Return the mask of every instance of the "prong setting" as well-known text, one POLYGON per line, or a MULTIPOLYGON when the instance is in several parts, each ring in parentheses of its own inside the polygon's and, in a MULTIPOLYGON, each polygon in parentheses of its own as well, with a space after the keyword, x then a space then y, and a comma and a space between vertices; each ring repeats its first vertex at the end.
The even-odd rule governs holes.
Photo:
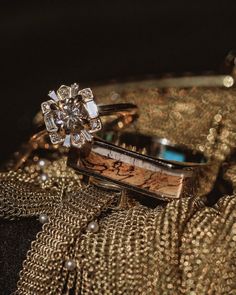
POLYGON ((93 138, 92 134, 102 129, 102 124, 99 115, 98 108, 94 100, 94 97, 91 89, 87 88, 80 90, 78 84, 75 83, 70 86, 63 85, 56 91, 50 91, 49 96, 51 99, 41 104, 41 107, 44 117, 45 124, 52 144, 63 144, 63 146, 68 147, 73 146, 79 148, 83 147, 86 143, 90 143, 93 138))

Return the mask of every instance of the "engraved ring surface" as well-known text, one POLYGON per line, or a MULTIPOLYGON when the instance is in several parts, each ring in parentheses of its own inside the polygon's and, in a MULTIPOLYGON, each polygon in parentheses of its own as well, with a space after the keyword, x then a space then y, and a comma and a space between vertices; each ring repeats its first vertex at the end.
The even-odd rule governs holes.
POLYGON ((102 124, 100 116, 106 116, 115 115, 123 117, 129 115, 134 116, 137 112, 137 107, 133 104, 125 103, 106 105, 97 105, 94 100, 94 96, 91 89, 87 88, 80 90, 78 84, 75 83, 70 87, 63 85, 56 92, 54 91, 49 92, 50 100, 43 102, 41 105, 42 112, 44 117, 44 121, 52 144, 61 144, 66 147, 72 147, 81 148, 86 144, 92 142, 93 134, 101 130, 102 128, 102 124))

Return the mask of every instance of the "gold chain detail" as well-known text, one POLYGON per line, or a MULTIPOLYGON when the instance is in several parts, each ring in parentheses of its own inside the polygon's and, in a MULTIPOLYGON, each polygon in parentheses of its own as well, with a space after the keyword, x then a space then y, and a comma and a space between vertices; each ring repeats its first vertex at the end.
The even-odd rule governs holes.
MULTIPOLYGON (((18 171, 0 173, 0 216, 9 219, 47 214, 49 219, 33 242, 25 260, 18 284, 17 293, 22 295, 71 294, 72 288, 75 294, 155 294, 166 295, 184 294, 195 295, 232 294, 236 293, 236 196, 224 197, 212 208, 207 208, 201 200, 185 198, 152 208, 136 202, 123 202, 121 206, 116 207, 119 195, 94 186, 82 186, 80 176, 66 166, 65 157, 51 161, 40 162, 40 157, 33 155, 18 171), (100 230, 96 233, 89 232, 86 227, 90 221, 97 221, 100 230), (69 272, 64 263, 71 258, 75 263, 75 269, 69 272)), ((177 90, 171 89, 165 91, 157 90, 155 85, 146 89, 141 82, 139 89, 126 86, 124 90, 121 85, 94 88, 94 90, 103 103, 109 102, 116 97, 118 102, 126 101, 138 104, 142 112, 135 129, 143 133, 167 138, 174 143, 183 144, 193 149, 202 151, 215 164, 201 177, 205 187, 201 193, 210 191, 222 162, 231 154, 236 142, 235 100, 236 90, 202 89, 177 90)), ((227 171, 231 180, 235 183, 235 168, 227 171)))

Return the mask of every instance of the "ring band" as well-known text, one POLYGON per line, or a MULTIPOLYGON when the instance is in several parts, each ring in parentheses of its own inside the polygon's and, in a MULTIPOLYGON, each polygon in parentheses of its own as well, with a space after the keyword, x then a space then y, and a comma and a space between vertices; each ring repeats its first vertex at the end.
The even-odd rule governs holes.
POLYGON ((108 132, 104 132, 102 135, 102 138, 107 141, 112 142, 116 142, 120 146, 126 147, 137 150, 152 157, 168 161, 174 163, 179 162, 194 166, 199 163, 206 163, 207 160, 201 152, 194 150, 192 150, 183 145, 174 144, 166 138, 159 138, 155 136, 151 136, 135 132, 127 131, 123 131, 118 134, 112 131, 108 132))
POLYGON ((123 116, 132 115, 136 115, 137 113, 137 106, 131 103, 119 103, 115 104, 103 105, 98 105, 98 111, 100 116, 105 116, 114 115, 114 114, 123 116))
POLYGON ((73 146, 79 148, 83 147, 87 143, 91 143, 93 138, 92 134, 98 131, 103 127, 103 131, 112 130, 119 130, 133 122, 138 116, 138 110, 137 106, 131 103, 125 103, 102 105, 96 105, 92 91, 90 88, 79 90, 79 86, 75 83, 70 87, 63 85, 56 91, 49 91, 50 100, 43 102, 41 105, 42 112, 38 112, 34 118, 35 131, 28 141, 22 145, 14 158, 11 165, 11 169, 16 170, 20 168, 27 160, 34 151, 39 149, 46 150, 55 150, 62 154, 65 153, 65 149, 58 149, 60 145, 67 147, 73 146), (101 121, 100 116, 106 116, 108 119, 101 121), (43 123, 47 124, 45 128, 43 123), (75 104, 75 99, 77 100, 75 104))
POLYGON ((133 104, 127 103, 121 104, 99 105, 98 107, 94 100, 94 96, 91 89, 87 88, 80 90, 78 84, 75 83, 70 87, 63 85, 56 92, 52 90, 49 94, 50 100, 42 103, 41 106, 45 124, 52 144, 61 144, 66 147, 72 147, 81 148, 87 144, 92 142, 93 136, 92 134, 102 130, 102 124, 100 116, 106 116, 115 115, 119 118, 123 118, 123 123, 130 123, 137 113, 137 107, 133 104))
POLYGON ((80 173, 87 176, 106 182, 111 182, 125 189, 166 201, 176 199, 185 196, 191 196, 196 190, 198 182, 198 176, 205 167, 207 163, 190 163, 164 160, 145 155, 104 141, 94 137, 93 145, 89 154, 85 154, 82 150, 75 149, 71 150, 68 156, 68 165, 80 173))

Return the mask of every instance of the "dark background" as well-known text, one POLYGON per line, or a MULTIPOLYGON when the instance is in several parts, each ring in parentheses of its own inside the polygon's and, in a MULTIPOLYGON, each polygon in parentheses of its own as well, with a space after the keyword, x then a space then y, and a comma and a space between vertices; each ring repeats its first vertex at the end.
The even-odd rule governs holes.
MULTIPOLYGON (((0 162, 6 159, 28 135, 31 129, 31 120, 50 89, 54 89, 62 83, 82 82, 85 86, 89 86, 89 81, 98 81, 150 74, 159 74, 167 72, 200 72, 208 70, 216 70, 229 50, 236 47, 236 1, 180 1, 176 0, 134 1, 129 0, 123 1, 69 1, 65 0, 43 1, 16 1, 9 0, 0 2, 0 64, 1 82, 0 133, 1 139, 0 162)), ((0 225, 1 241, 1 246, 0 250, 3 257, 1 280, 1 294, 10 294, 10 290, 14 290, 18 272, 26 252, 40 227, 35 219, 12 222, 2 221, 0 225)))
POLYGON ((171 72, 216 70, 229 50, 235 47, 236 7, 236 1, 175 1, 171 0, 139 1, 124 0, 114 1, 68 1, 64 0, 44 1, 2 1, 0 3, 0 13, 1 93, 0 124, 1 147, 0 162, 16 149, 20 142, 29 134, 32 118, 39 108, 40 102, 44 100, 49 90, 53 89, 63 83, 71 83, 75 81, 84 82, 84 85, 89 86, 89 81, 107 80, 112 78, 171 72))

